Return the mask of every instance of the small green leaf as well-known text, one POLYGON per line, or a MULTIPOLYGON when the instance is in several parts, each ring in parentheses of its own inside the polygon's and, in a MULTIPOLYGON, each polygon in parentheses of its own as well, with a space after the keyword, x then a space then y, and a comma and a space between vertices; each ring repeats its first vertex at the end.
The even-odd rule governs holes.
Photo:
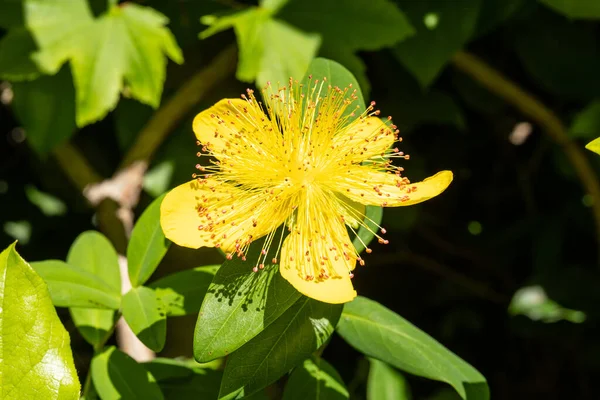
POLYGON ((366 206, 365 210, 366 210, 364 222, 365 226, 361 225, 357 233, 357 237, 354 237, 353 244, 358 254, 365 250, 374 238, 381 224, 383 213, 383 208, 376 206, 366 206))
POLYGON ((40 154, 46 154, 60 144, 66 141, 74 134, 76 129, 75 120, 75 94, 71 76, 69 69, 65 67, 54 76, 43 76, 31 82, 18 82, 13 84, 14 97, 13 106, 16 114, 26 132, 29 144, 40 154))
POLYGON ((121 300, 121 296, 120 292, 116 292, 102 280, 94 275, 82 269, 76 268, 58 260, 48 260, 31 263, 31 265, 44 280, 48 286, 52 299, 53 304, 58 307, 79 307, 117 309, 120 307, 121 300))
MULTIPOLYGON (((85 270, 101 279, 116 293, 121 291, 121 281, 117 253, 106 237, 96 231, 88 231, 79 235, 72 245, 67 256, 67 263, 71 266, 85 270)), ((113 311, 90 308, 69 308, 74 323, 86 341, 95 346, 103 342, 106 335, 110 333, 115 323, 113 311)))
POLYGON ((206 294, 215 274, 220 266, 205 266, 183 271, 169 275, 157 281, 151 283, 148 287, 152 288, 156 293, 157 298, 164 304, 167 316, 180 316, 198 313, 206 294))
POLYGON ((370 366, 367 384, 367 400, 411 400, 410 390, 407 382, 403 375, 385 363, 376 359, 369 358, 370 366))
POLYGON ((207 368, 202 368, 197 363, 194 367, 190 362, 181 361, 173 359, 161 358, 156 358, 150 362, 142 365, 152 374, 158 383, 166 399, 216 399, 218 396, 222 372, 207 368))
POLYGON ((219 399, 229 399, 252 395, 276 380, 292 368, 300 363, 323 345, 333 332, 341 313, 342 305, 323 303, 303 296, 279 318, 259 334, 231 355, 228 359, 220 389, 219 399))
POLYGON ((540 321, 546 323, 552 323, 564 320, 574 323, 583 323, 586 319, 586 315, 584 312, 563 307, 555 301, 549 298, 543 287, 538 285, 521 287, 515 292, 508 308, 510 315, 524 315, 535 321, 540 321))
POLYGON ((555 11, 563 14, 572 19, 600 19, 600 2, 592 0, 537 0, 555 11))
POLYGON ((36 50, 35 42, 29 31, 24 27, 16 27, 8 32, 0 41, 0 78, 13 81, 29 80, 37 78, 41 73, 34 62, 31 58, 31 54, 36 50))
POLYGON ((127 249, 128 269, 131 282, 134 287, 141 285, 148 280, 157 267, 169 248, 171 242, 167 240, 160 225, 160 205, 164 196, 161 196, 153 201, 146 209, 134 226, 127 249))
POLYGON ((265 8, 253 7, 216 19, 211 16, 202 17, 202 22, 212 26, 199 34, 202 39, 224 30, 233 27, 238 40, 239 54, 239 61, 236 76, 239 80, 250 82, 256 80, 258 86, 262 87, 270 80, 276 89, 278 84, 282 86, 287 84, 290 77, 297 79, 303 76, 310 62, 316 54, 321 40, 317 35, 305 33, 282 21, 272 18, 272 11, 265 8))
POLYGON ((400 43, 394 49, 394 54, 398 59, 418 80, 423 87, 427 87, 433 82, 456 51, 460 50, 474 34, 481 4, 481 0, 457 0, 453 1, 439 0, 423 0, 419 1, 399 0, 399 6, 408 16, 416 30, 415 35, 400 43))
POLYGON ((336 370, 324 360, 319 358, 305 360, 303 364, 295 368, 291 374, 286 384, 283 396, 283 400, 339 400, 349 399, 349 393, 344 383, 336 370))
POLYGON ((42 192, 32 185, 25 185, 25 192, 26 196, 30 202, 38 207, 43 214, 50 217, 53 216, 60 216, 65 214, 67 210, 66 204, 56 197, 48 193, 42 192))
POLYGON ((354 301, 344 304, 344 310, 337 329, 338 333, 352 346, 368 356, 376 358, 404 371, 431 379, 442 381, 451 385, 464 400, 489 400, 489 390, 485 379, 477 370, 443 346, 438 342, 397 314, 376 302, 363 297, 359 296, 354 301))
POLYGON ((597 138, 592 141, 585 146, 586 148, 587 149, 596 153, 600 155, 600 137, 598 138, 597 138))
POLYGON ((583 110, 577 114, 569 129, 570 136, 576 138, 580 138, 591 139, 600 136, 600 100, 596 100, 591 103, 583 110))
POLYGON ((101 353, 96 355, 92 360, 90 368, 95 389, 103 400, 117 400, 121 399, 142 400, 162 400, 164 397, 160 389, 153 376, 141 365, 124 353, 112 346, 107 348, 101 353))
POLYGON ((156 294, 151 288, 143 287, 132 288, 128 293, 124 295, 122 302, 122 310, 123 316, 132 330, 141 341, 152 350, 156 352, 160 351, 164 346, 166 338, 166 313, 163 303, 158 299, 156 294))
POLYGON ((277 266, 266 264, 264 270, 254 273, 252 269, 256 263, 260 247, 254 245, 248 255, 246 261, 236 258, 225 262, 217 272, 210 286, 202 304, 196 326, 194 341, 194 358, 200 362, 207 362, 231 353, 250 340, 279 317, 299 299, 300 295, 279 273, 277 266))
POLYGON ((0 399, 78 399, 80 387, 70 347, 70 338, 60 321, 53 306, 45 283, 16 251, 14 243, 0 253, 0 302, 2 309, 0 316, 0 399))
POLYGON ((144 7, 131 3, 113 7, 95 20, 85 0, 77 0, 66 2, 59 0, 29 0, 26 4, 27 25, 35 38, 40 50, 33 56, 38 66, 48 73, 55 73, 64 62, 71 61, 77 96, 77 125, 82 126, 101 119, 116 106, 125 80, 131 97, 157 108, 161 97, 166 67, 166 56, 180 64, 183 60, 181 52, 170 32, 165 26, 168 21, 162 14, 148 7, 144 7))

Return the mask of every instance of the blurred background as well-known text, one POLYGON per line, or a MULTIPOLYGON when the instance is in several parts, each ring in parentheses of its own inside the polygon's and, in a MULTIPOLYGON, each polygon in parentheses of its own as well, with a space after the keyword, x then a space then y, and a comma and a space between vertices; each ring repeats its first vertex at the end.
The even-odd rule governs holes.
MULTIPOLYGON (((74 238, 85 229, 102 229, 102 207, 94 207, 86 186, 124 171, 114 185, 144 185, 140 199, 116 199, 121 205, 129 200, 137 216, 153 198, 192 177, 197 151, 190 123, 194 115, 224 97, 237 97, 247 88, 292 76, 300 78, 315 55, 339 61, 356 75, 364 94, 398 125, 404 139, 400 149, 412 156, 401 164, 410 180, 420 180, 442 169, 454 170, 455 180, 446 193, 420 206, 384 210, 383 222, 390 245, 376 245, 354 280, 358 293, 383 303, 431 335, 485 374, 495 399, 596 399, 600 365, 599 316, 600 292, 600 157, 583 147, 600 134, 600 2, 595 0, 346 0, 232 1, 143 0, 130 2, 161 12, 170 22, 156 14, 152 33, 129 33, 140 49, 139 58, 121 46, 118 36, 98 39, 94 29, 121 34, 117 26, 97 27, 78 34, 73 29, 83 20, 73 4, 89 7, 87 18, 100 20, 110 14, 111 0, 74 1, 60 38, 54 41, 26 11, 28 1, 0 1, 0 241, 2 249, 17 238, 19 251, 26 260, 64 259, 74 238), (144 162, 139 170, 120 168, 136 160, 144 162), (96 66, 97 76, 80 66, 88 62, 96 66), (93 64, 87 49, 100 55, 93 64)), ((367 361, 338 337, 333 339, 323 356, 336 367, 356 399, 365 398, 367 361)), ((172 246, 155 277, 182 269, 219 262, 222 256, 213 250, 192 251, 172 246)), ((166 356, 190 356, 195 316, 170 319, 166 356)), ((452 399, 455 394, 442 383, 406 376, 415 399, 452 399)), ((71 335, 76 364, 83 374, 92 352, 63 313, 65 324, 71 335)))

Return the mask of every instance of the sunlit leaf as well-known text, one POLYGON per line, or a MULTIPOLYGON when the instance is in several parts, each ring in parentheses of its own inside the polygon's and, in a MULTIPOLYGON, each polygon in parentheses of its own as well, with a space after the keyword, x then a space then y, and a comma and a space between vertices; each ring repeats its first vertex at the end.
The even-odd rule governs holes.
POLYGON ((59 320, 44 281, 35 272, 19 255, 12 244, 0 254, 0 302, 2 309, 0 316, 0 399, 78 399, 80 387, 71 352, 69 335, 59 320))
POLYGON ((123 316, 132 330, 143 343, 152 350, 156 352, 160 351, 164 346, 166 338, 166 312, 163 303, 157 298, 156 293, 151 289, 143 286, 133 288, 123 296, 122 305, 122 310, 123 316))
POLYGON ((485 379, 476 369, 447 349, 434 339, 395 313, 376 302, 360 296, 353 301, 345 304, 343 313, 337 328, 338 333, 352 346, 368 356, 376 358, 404 371, 431 379, 447 382, 457 391, 464 400, 489 400, 489 390, 485 379))
POLYGON ((411 400, 410 390, 407 382, 403 375, 385 363, 376 359, 369 358, 370 366, 367 384, 367 400, 411 400))
POLYGON ((337 304, 327 304, 303 296, 279 318, 228 358, 221 385, 219 399, 230 399, 251 395, 273 382, 308 357, 325 343, 333 331, 341 312, 342 306, 337 304))
POLYGON ((35 205, 41 210, 44 215, 49 216, 57 216, 64 215, 67 210, 66 204, 56 197, 50 194, 38 190, 35 186, 31 185, 27 185, 25 188, 25 193, 29 201, 35 205))
POLYGON ((163 197, 159 197, 152 202, 144 211, 134 227, 127 248, 128 272, 133 287, 141 285, 148 280, 166 253, 171 243, 170 241, 165 238, 163 231, 160 225, 160 207, 163 197))
POLYGON ((600 155, 600 137, 598 138, 597 138, 592 141, 585 146, 588 150, 592 151, 600 155))

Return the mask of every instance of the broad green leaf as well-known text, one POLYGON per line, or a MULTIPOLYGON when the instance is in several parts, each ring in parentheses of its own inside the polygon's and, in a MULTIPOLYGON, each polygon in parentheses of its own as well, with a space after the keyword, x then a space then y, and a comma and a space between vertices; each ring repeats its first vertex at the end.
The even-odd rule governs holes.
POLYGON ((365 101, 360 86, 355 78, 350 71, 340 64, 334 61, 319 57, 314 59, 309 66, 302 82, 306 87, 310 84, 310 80, 314 81, 318 80, 320 81, 327 77, 328 84, 342 88, 350 86, 357 99, 354 103, 360 107, 357 108, 350 108, 346 110, 345 115, 354 112, 357 116, 365 110, 365 101))
POLYGON ((31 82, 18 82, 13 84, 14 97, 13 106, 16 114, 26 132, 29 144, 40 154, 46 154, 60 144, 66 141, 74 134, 76 129, 75 118, 75 94, 69 69, 65 67, 54 76, 43 76, 31 82))
POLYGON ((219 266, 203 266, 175 273, 165 277, 148 285, 151 288, 156 292, 156 296, 164 305, 167 316, 180 316, 198 313, 210 285, 219 266))
POLYGON ((256 245, 251 248, 246 261, 236 258, 225 262, 216 273, 202 304, 196 326, 194 340, 194 358, 200 362, 207 362, 229 354, 236 350, 251 339, 277 319, 300 298, 300 294, 280 275, 277 266, 267 263, 264 269, 256 273, 252 271, 261 248, 256 245))
POLYGON ((31 263, 31 265, 44 280, 48 286, 53 304, 58 307, 79 307, 116 309, 120 308, 121 296, 120 292, 116 292, 102 280, 96 276, 82 269, 77 268, 58 260, 47 260, 38 262, 31 263))
POLYGON ((591 139, 600 136, 600 100, 595 100, 579 113, 575 117, 569 129, 570 136, 576 138, 580 138, 591 139))
POLYGON ((165 398, 151 373, 126 354, 111 346, 95 356, 92 360, 90 370, 95 388, 102 400, 117 400, 121 399, 142 400, 161 400, 165 398))
POLYGON ((518 26, 519 34, 515 36, 515 47, 518 57, 529 75, 545 89, 553 93, 570 99, 590 101, 597 97, 600 92, 600 80, 596 79, 600 67, 600 60, 596 28, 590 24, 580 24, 569 21, 563 17, 550 12, 540 12, 534 14, 518 26), (548 68, 548 60, 552 60, 552 68, 548 68))
POLYGON ((366 249, 374 238, 381 224, 383 213, 383 208, 376 206, 367 206, 366 209, 364 222, 365 226, 361 225, 357 233, 357 237, 354 237, 353 244, 358 254, 359 254, 366 249))
POLYGON ((600 2, 593 0, 537 0, 541 3, 546 5, 555 11, 565 15, 570 18, 575 19, 600 19, 600 2))
POLYGON ((363 0, 345 0, 342 5, 338 0, 291 0, 283 7, 278 16, 305 31, 318 33, 322 37, 324 46, 331 47, 343 47, 352 53, 358 50, 367 50, 372 51, 391 46, 414 34, 414 29, 402 11, 391 0, 370 0, 367 7, 363 0))
POLYGON ((292 77, 299 80, 306 72, 312 59, 316 56, 320 43, 320 39, 318 35, 308 34, 301 31, 285 22, 274 19, 269 19, 264 24, 262 33, 263 41, 263 54, 260 63, 260 70, 257 76, 257 84, 261 87, 265 85, 270 81, 275 87, 287 85, 290 77, 292 77))
POLYGON ((344 310, 337 328, 338 333, 352 346, 369 357, 374 357, 406 372, 431 379, 449 383, 464 400, 489 400, 489 390, 485 379, 476 369, 447 349, 438 342, 397 314, 376 302, 366 298, 359 296, 354 301, 344 304, 344 310))
POLYGON ((189 363, 173 359, 161 358, 157 358, 149 362, 142 365, 153 375, 160 387, 166 399, 216 399, 218 396, 220 383, 222 375, 221 371, 201 367, 197 364, 194 366, 189 363))
POLYGON ((30 33, 25 27, 16 27, 8 32, 0 41, 0 78, 13 81, 28 80, 37 78, 41 73, 34 62, 31 58, 31 54, 36 50, 35 42, 30 33))
POLYGON ((229 356, 221 384, 219 399, 232 399, 253 394, 275 381, 293 367, 299 364, 327 341, 338 321, 343 305, 323 303, 303 296, 279 318, 242 347, 229 356))
POLYGON ((202 22, 211 26, 199 35, 202 39, 224 30, 233 27, 238 41, 239 53, 239 61, 236 75, 239 80, 248 82, 257 81, 258 86, 263 87, 270 80, 276 90, 278 82, 281 86, 286 85, 290 77, 298 79, 303 76, 310 62, 315 56, 320 43, 320 38, 316 35, 303 32, 285 22, 272 18, 273 11, 265 8, 252 7, 236 13, 218 18, 208 16, 202 17, 202 22))
POLYGON ((157 267, 169 248, 171 242, 166 239, 160 225, 160 205, 164 196, 161 196, 153 201, 146 209, 134 226, 127 248, 128 270, 131 282, 134 287, 141 285, 148 280, 157 267))
POLYGON ((367 400, 411 400, 410 390, 407 382, 403 375, 385 363, 376 359, 369 358, 370 366, 367 384, 367 400))
POLYGON ((306 359, 302 365, 296 367, 291 374, 286 384, 283 396, 283 400, 337 400, 349 399, 349 394, 344 383, 336 370, 322 358, 306 359))
MULTIPOLYGON (((96 231, 88 231, 79 235, 70 248, 66 263, 74 267, 82 269, 96 276, 109 285, 112 291, 116 293, 121 291, 121 283, 119 265, 116 251, 106 237, 96 231)), ((95 346, 103 342, 105 336, 111 332, 115 322, 115 316, 113 311, 90 308, 69 308, 74 323, 86 341, 95 346)))
POLYGON ((600 155, 600 137, 598 138, 597 138, 592 141, 585 146, 586 148, 587 149, 596 153, 600 155))
POLYGON ((179 64, 183 61, 181 52, 170 32, 165 26, 168 21, 163 15, 150 8, 128 3, 120 7, 114 6, 106 13, 94 19, 85 0, 75 0, 68 2, 60 0, 29 0, 26 4, 27 25, 35 38, 40 49, 34 56, 38 66, 48 73, 55 73, 64 62, 71 61, 77 96, 76 120, 79 127, 101 119, 116 106, 125 80, 128 92, 133 98, 156 108, 160 101, 165 76, 166 56, 179 64))
POLYGON ((122 305, 122 312, 123 316, 132 330, 143 343, 152 350, 156 352, 160 351, 164 346, 166 338, 166 313, 163 303, 158 299, 156 293, 151 289, 144 286, 133 288, 123 296, 122 305))
POLYGON ((28 200, 33 204, 38 207, 43 214, 50 217, 55 216, 60 216, 66 214, 67 210, 65 203, 58 198, 48 193, 42 192, 32 185, 25 185, 25 193, 28 200))
POLYGON ((433 82, 456 51, 460 50, 474 34, 481 4, 481 0, 456 0, 452 1, 440 0, 423 0, 419 1, 403 0, 398 0, 399 6, 408 16, 416 30, 416 34, 395 46, 393 53, 396 57, 417 79, 422 87, 427 87, 433 82))
POLYGON ((18 254, 14 243, 0 253, 0 303, 2 307, 0 314, 0 399, 78 399, 80 387, 71 352, 69 335, 59 320, 44 281, 35 272, 18 254))

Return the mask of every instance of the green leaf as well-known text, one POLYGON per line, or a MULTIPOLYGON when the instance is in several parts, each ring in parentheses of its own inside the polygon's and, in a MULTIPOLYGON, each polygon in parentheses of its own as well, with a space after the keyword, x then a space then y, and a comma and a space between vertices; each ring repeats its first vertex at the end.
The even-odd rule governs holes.
POLYGON ((259 3, 261 7, 268 9, 272 12, 276 12, 277 11, 287 3, 291 0, 260 0, 259 3))
POLYGON ((94 275, 82 269, 76 268, 58 260, 47 260, 38 262, 31 263, 31 265, 44 280, 48 286, 53 304, 58 307, 79 307, 116 309, 120 308, 121 296, 120 292, 116 292, 102 280, 94 275))
POLYGON ((120 93, 123 89, 123 81, 127 82, 128 93, 134 98, 156 108, 160 102, 165 76, 166 56, 180 64, 183 60, 180 50, 168 29, 164 26, 168 21, 163 15, 150 8, 128 3, 120 7, 115 6, 98 18, 94 19, 85 0, 64 1, 60 0, 29 0, 26 4, 27 25, 35 38, 40 50, 33 56, 39 67, 48 73, 55 73, 64 62, 71 61, 77 95, 77 125, 82 126, 101 119, 116 106, 120 93))
MULTIPOLYGON (((96 231, 88 231, 79 235, 72 245, 67 256, 67 264, 85 270, 101 279, 116 293, 121 291, 121 283, 119 265, 116 251, 106 237, 96 231)), ((111 332, 115 322, 115 315, 114 311, 89 308, 69 308, 74 323, 86 341, 95 346, 103 342, 106 335, 111 332)))
POLYGON ((69 69, 65 67, 57 74, 53 76, 43 76, 31 82, 18 82, 13 84, 14 95, 13 106, 16 114, 26 132, 29 144, 40 154, 46 154, 60 144, 66 141, 74 134, 76 129, 75 118, 75 94, 69 69))
POLYGON ((132 288, 128 293, 124 295, 122 302, 122 312, 123 316, 132 330, 143 343, 152 350, 156 352, 160 351, 164 346, 166 338, 166 314, 164 304, 157 298, 156 294, 151 288, 143 287, 132 288))
POLYGON ((0 376, 2 380, 0 386, 0 399, 78 399, 80 386, 74 364, 70 346, 70 338, 60 321, 53 306, 45 283, 17 252, 14 243, 0 253, 0 302, 2 309, 0 316, 0 376))
POLYGON ((570 136, 576 138, 580 138, 591 139, 600 136, 600 100, 596 100, 591 103, 583 110, 577 114, 569 129, 570 136))
POLYGON ((166 239, 160 225, 160 206, 164 195, 153 201, 146 209, 134 226, 127 249, 128 269, 129 275, 131 282, 134 287, 141 285, 148 280, 159 264, 170 246, 171 242, 166 239))
POLYGON ((283 400, 338 400, 349 399, 349 394, 344 383, 336 370, 322 358, 306 359, 302 365, 295 368, 291 374, 286 384, 283 396, 283 400))
POLYGON ((152 283, 147 285, 155 291, 157 297, 164 305, 167 316, 180 316, 198 313, 213 278, 220 266, 216 265, 199 267, 172 274, 152 283))
POLYGON ((160 389, 153 376, 141 365, 124 353, 112 346, 107 348, 101 353, 96 355, 92 360, 90 370, 95 389, 103 400, 131 399, 148 400, 162 400, 164 397, 160 389))
POLYGON ((25 185, 25 192, 26 196, 31 203, 38 207, 43 214, 50 217, 55 216, 60 216, 66 214, 67 210, 66 204, 58 198, 48 193, 42 192, 32 185, 25 185))
POLYGON ((365 250, 373 239, 381 224, 383 213, 383 208, 376 206, 366 206, 366 210, 364 222, 365 226, 361 225, 357 233, 357 237, 354 237, 353 244, 358 254, 365 250))
POLYGON ((197 363, 194 367, 188 362, 164 358, 157 358, 143 365, 154 377, 158 383, 166 399, 216 399, 218 396, 222 372, 207 368, 201 368, 197 363))
POLYGON ((300 294, 281 276, 276 265, 266 264, 264 270, 255 273, 252 271, 261 248, 256 245, 251 248, 246 261, 236 258, 225 262, 216 273, 202 304, 198 318, 194 338, 194 358, 200 362, 207 362, 229 354, 236 350, 251 339, 277 319, 300 298, 300 294))
POLYGON ((277 87, 277 83, 281 86, 287 85, 289 78, 292 77, 299 80, 306 72, 320 45, 320 39, 318 35, 304 33, 296 28, 284 22, 273 19, 269 19, 264 24, 262 33, 263 41, 263 52, 260 64, 260 70, 257 75, 257 84, 261 87, 265 85, 270 81, 277 87))
POLYGON ((290 77, 298 79, 303 76, 310 62, 315 56, 321 40, 317 35, 305 33, 286 23, 272 18, 272 10, 254 7, 216 19, 210 16, 203 17, 201 22, 212 25, 199 35, 203 39, 233 26, 238 41, 239 53, 239 61, 236 76, 239 80, 248 82, 257 81, 258 86, 262 87, 270 80, 276 88, 278 83, 282 86, 287 84, 290 77))
POLYGON ((417 31, 415 35, 400 43, 394 49, 394 55, 417 79, 422 87, 427 87, 433 82, 456 51, 460 50, 469 40, 475 32, 476 25, 481 4, 481 0, 457 0, 453 1, 439 0, 423 0, 419 1, 399 0, 400 8, 407 14, 417 31))
POLYGON ((541 3, 549 7, 555 11, 563 14, 572 19, 600 19, 600 2, 591 0, 537 0, 541 3))
POLYGON ((438 342, 397 314, 376 302, 363 297, 359 296, 354 301, 345 304, 343 314, 337 329, 338 333, 354 348, 370 357, 376 358, 404 371, 420 376, 448 383, 466 400, 489 400, 489 391, 485 378, 475 369, 443 346, 438 342))
POLYGON ((0 78, 13 81, 28 80, 37 78, 41 73, 34 62, 31 58, 31 54, 36 50, 35 42, 29 31, 24 27, 16 27, 8 32, 0 41, 0 78))
POLYGON ((342 305, 323 303, 303 296, 279 318, 259 334, 235 352, 229 356, 220 388, 219 399, 232 399, 253 394, 275 381, 293 367, 300 363, 323 345, 330 336, 334 329, 340 316, 342 305))
POLYGON ((336 86, 343 88, 351 86, 352 90, 356 90, 354 94, 357 98, 356 103, 359 107, 358 109, 346 109, 345 115, 354 112, 358 115, 365 110, 365 103, 361 88, 356 79, 344 66, 334 61, 319 57, 314 59, 309 66, 302 82, 305 86, 309 83, 309 79, 313 80, 327 78, 329 85, 336 86))
POLYGON ((414 34, 414 29, 402 11, 392 2, 388 0, 370 0, 366 8, 363 0, 345 0, 342 6, 338 0, 292 0, 279 12, 279 17, 308 32, 317 32, 323 39, 324 46, 336 48, 343 47, 352 53, 358 50, 365 50, 372 51, 391 46, 414 34))
POLYGON ((385 363, 376 359, 369 358, 370 366, 367 384, 367 400, 411 400, 410 390, 407 382, 403 375, 385 363))
POLYGON ((600 92, 600 80, 596 79, 600 67, 600 60, 595 25, 574 23, 563 17, 550 12, 541 12, 534 14, 518 27, 519 34, 515 35, 515 44, 516 52, 523 66, 530 76, 544 88, 552 93, 571 99, 593 100, 600 92), (548 68, 548 60, 552 60, 552 68, 548 68))
POLYGON ((600 155, 600 137, 598 138, 597 138, 592 141, 585 146, 586 148, 587 149, 596 153, 600 155))
POLYGON ((586 315, 583 311, 569 309, 562 306, 555 301, 549 298, 543 287, 538 285, 519 288, 515 293, 508 308, 510 315, 524 315, 535 321, 540 321, 546 323, 552 323, 564 320, 574 323, 583 323, 586 319, 586 315))

